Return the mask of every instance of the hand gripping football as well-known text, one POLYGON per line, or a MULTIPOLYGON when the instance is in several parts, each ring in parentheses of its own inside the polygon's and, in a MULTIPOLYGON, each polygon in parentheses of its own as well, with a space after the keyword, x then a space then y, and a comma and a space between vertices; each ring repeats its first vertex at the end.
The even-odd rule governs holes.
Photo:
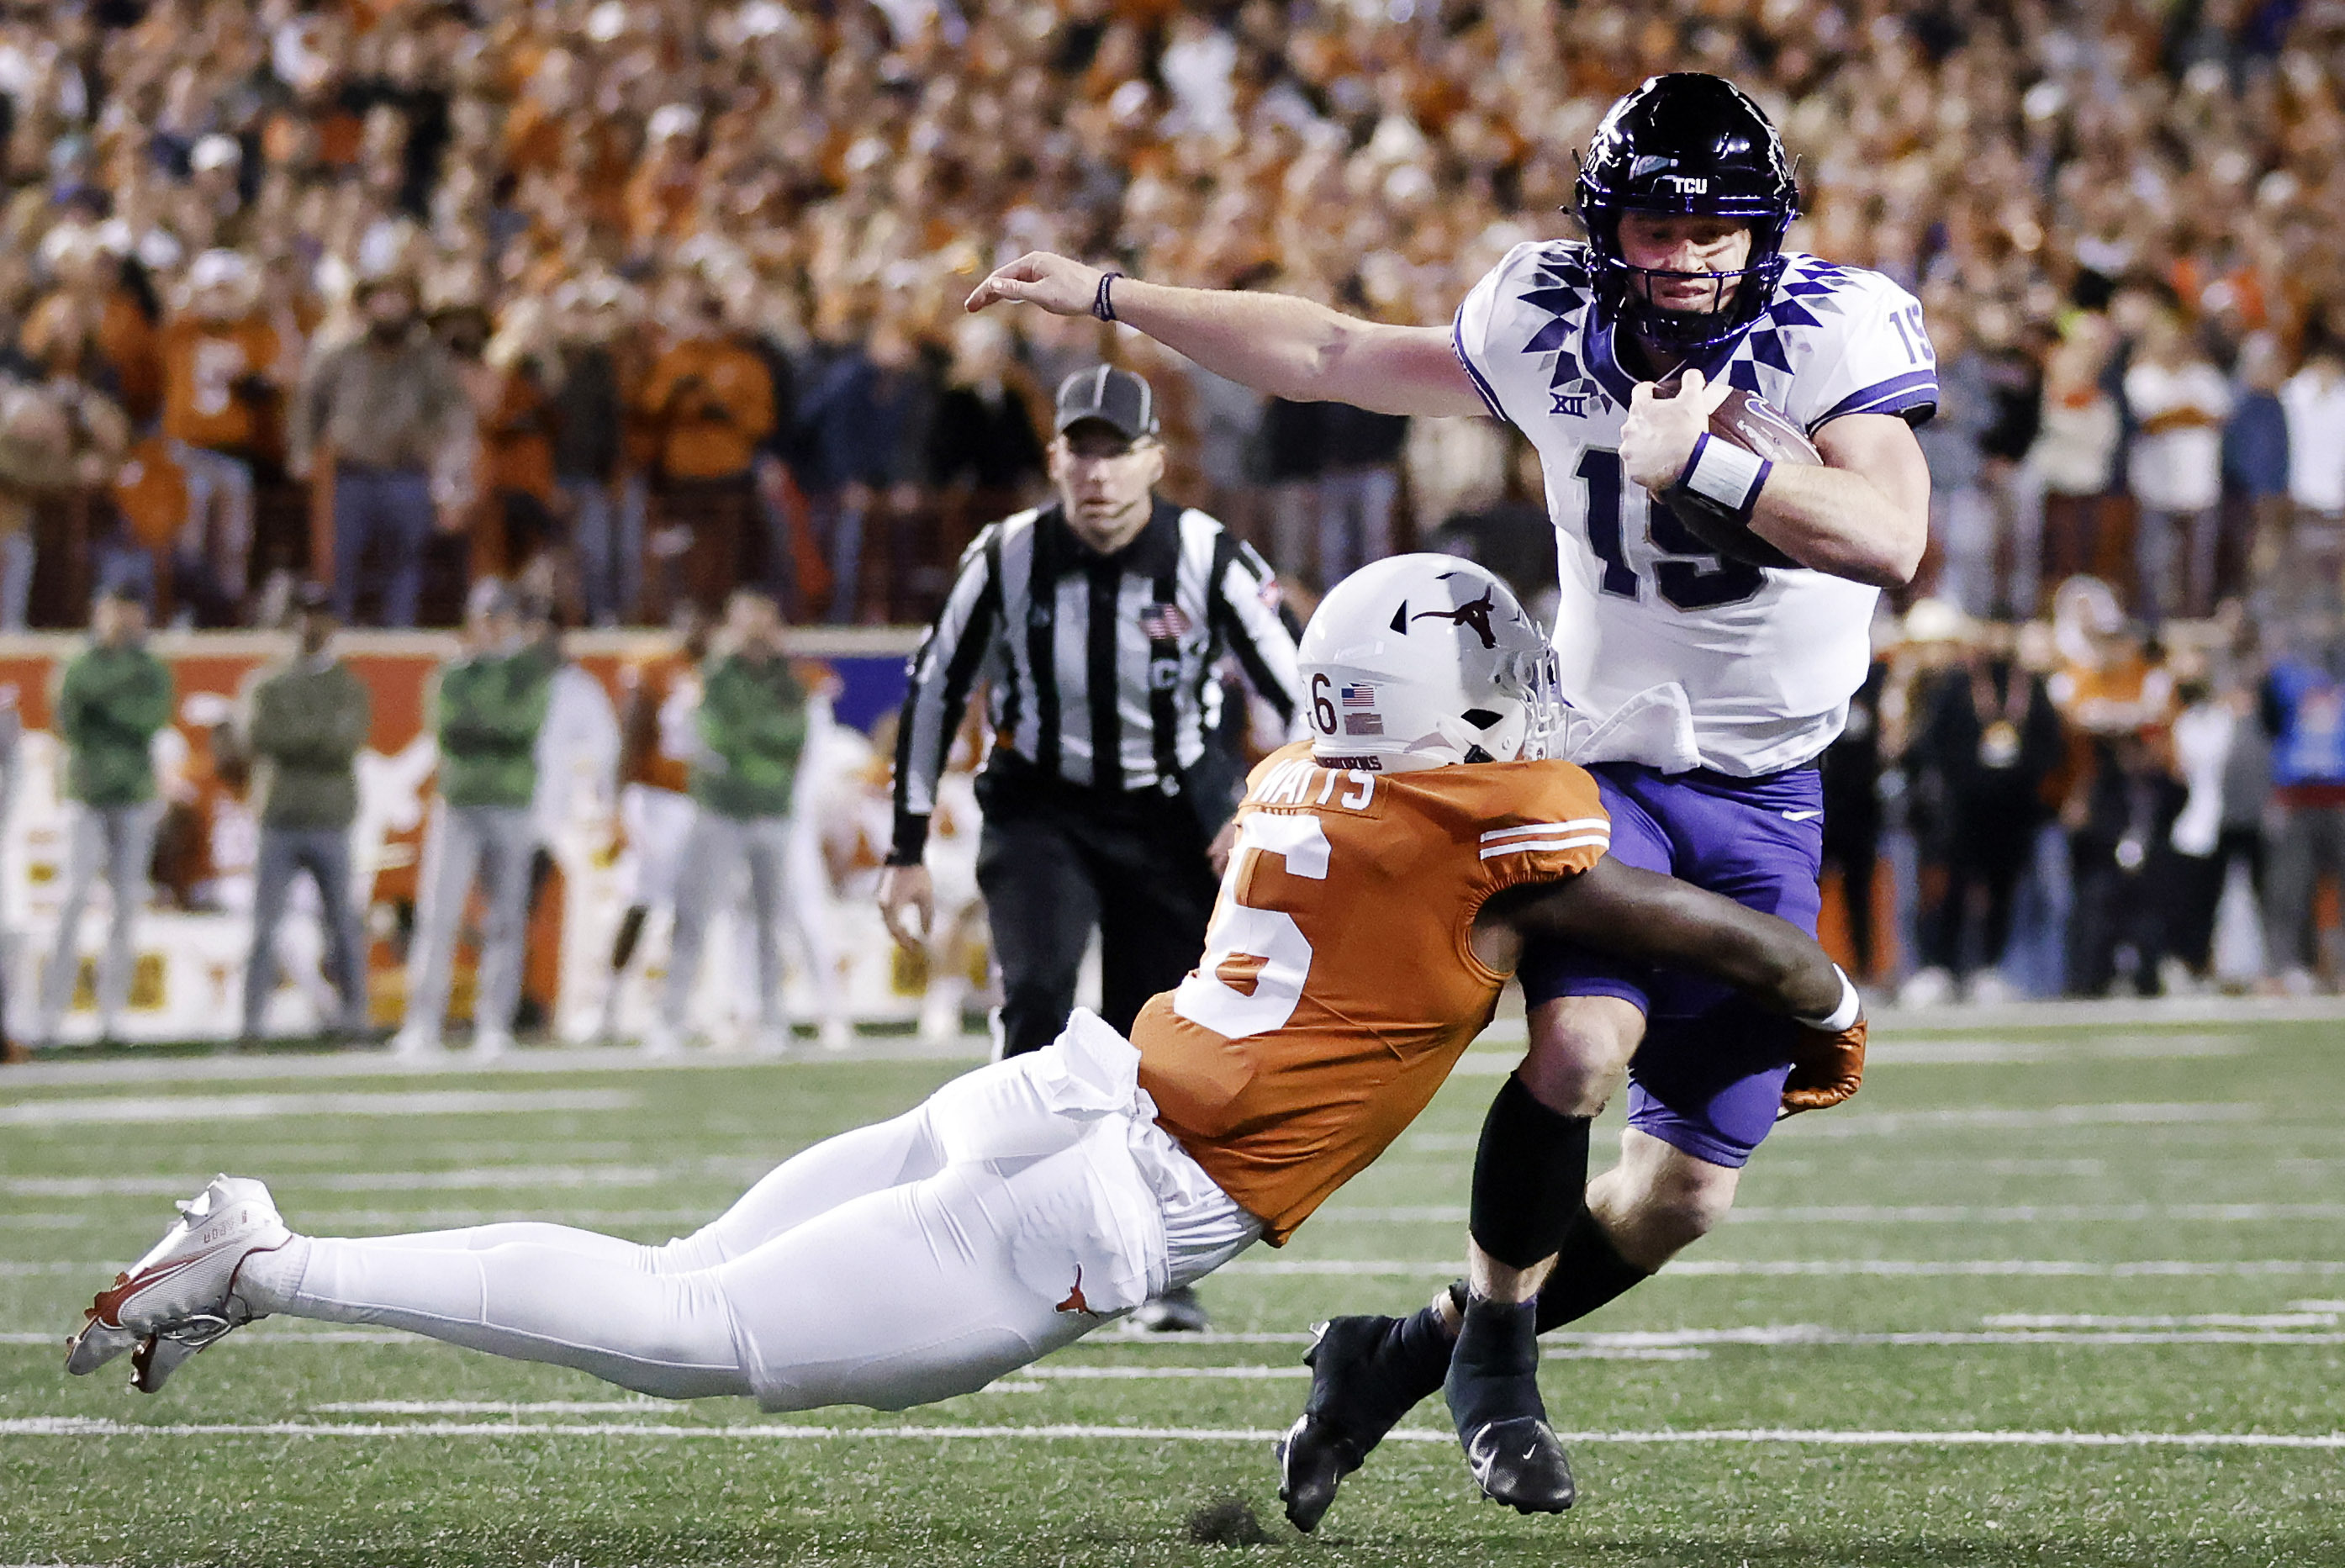
MULTIPOLYGON (((1822 465, 1822 456, 1799 428, 1755 393, 1731 388, 1709 419, 1709 435, 1779 465, 1822 465)), ((1726 505, 1680 485, 1674 486, 1660 499, 1693 534, 1719 554, 1745 563, 1782 570, 1799 570, 1802 564, 1750 531, 1746 522, 1726 505)))

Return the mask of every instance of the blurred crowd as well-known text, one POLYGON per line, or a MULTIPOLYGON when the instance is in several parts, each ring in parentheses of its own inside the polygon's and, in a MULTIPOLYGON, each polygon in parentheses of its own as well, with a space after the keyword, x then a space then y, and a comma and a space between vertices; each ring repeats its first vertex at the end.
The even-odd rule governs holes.
POLYGON ((1218 511, 1305 584, 1444 529, 1504 567, 1545 549, 1535 484, 1511 436, 1486 421, 1409 421, 1264 400, 1091 321, 961 317, 959 299, 992 265, 1034 247, 1104 258, 1157 280, 1290 290, 1388 321, 1438 322, 1513 242, 1566 232, 1573 155, 1610 98, 1652 71, 1701 67, 1746 84, 1784 126, 1809 210, 1793 243, 1892 273, 1924 297, 1941 354, 1945 401, 1926 434, 1937 482, 1936 593, 1973 615, 2039 613, 2050 584, 2090 570, 2144 622, 2309 593, 2333 603, 2345 530, 2345 371, 2325 319, 2345 260, 2321 239, 2345 219, 2339 59, 2345 10, 2332 0, 63 0, 0 13, 0 622, 74 621, 97 585, 129 582, 171 621, 240 624, 272 608, 269 584, 313 572, 358 622, 453 622, 471 576, 530 574, 582 622, 653 619, 736 581, 764 582, 802 619, 915 621, 932 609, 971 530, 1040 492, 1043 395, 1064 369, 1113 353, 1164 388, 1177 493, 1218 511))
POLYGON ((2127 615, 2109 583, 2079 574, 2056 587, 2049 617, 2023 622, 1976 620, 1935 598, 1881 624, 1876 664, 1824 766, 1827 876, 1838 882, 1854 967, 1896 987, 1908 1006, 2058 996, 2154 996, 2258 989, 2298 996, 2338 987, 2337 911, 2324 887, 2345 878, 2345 626, 2329 607, 2259 626, 2233 601, 2214 619, 2168 622, 2162 633, 2127 615))

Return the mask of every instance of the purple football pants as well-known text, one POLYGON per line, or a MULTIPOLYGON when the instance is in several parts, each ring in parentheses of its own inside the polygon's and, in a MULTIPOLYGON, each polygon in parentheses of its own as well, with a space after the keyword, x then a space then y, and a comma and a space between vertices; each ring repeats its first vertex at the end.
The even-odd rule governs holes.
MULTIPOLYGON (((1563 996, 1609 996, 1629 1001, 1648 1017, 1647 1034, 1630 1066, 1629 1125, 1704 1161, 1741 1168, 1774 1124, 1795 1026, 1754 1006, 1714 982, 1557 943, 1534 943, 1525 954, 1518 972, 1529 1006, 1563 996)), ((1821 774, 1812 767, 1747 780, 1704 772, 1668 776, 1635 764, 1608 764, 1591 767, 1611 822, 1610 855, 1629 865, 1677 877, 1814 933, 1821 905, 1819 885, 1822 821, 1821 774)))

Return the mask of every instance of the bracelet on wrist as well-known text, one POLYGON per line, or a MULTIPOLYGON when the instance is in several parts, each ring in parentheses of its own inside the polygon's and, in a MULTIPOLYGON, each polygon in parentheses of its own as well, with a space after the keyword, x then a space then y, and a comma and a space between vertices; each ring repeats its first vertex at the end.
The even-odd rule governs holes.
POLYGON ((1092 307, 1092 313, 1097 319, 1104 323, 1115 323, 1119 320, 1112 302, 1111 288, 1113 281, 1126 275, 1119 271, 1109 270, 1102 273, 1098 285, 1092 307))

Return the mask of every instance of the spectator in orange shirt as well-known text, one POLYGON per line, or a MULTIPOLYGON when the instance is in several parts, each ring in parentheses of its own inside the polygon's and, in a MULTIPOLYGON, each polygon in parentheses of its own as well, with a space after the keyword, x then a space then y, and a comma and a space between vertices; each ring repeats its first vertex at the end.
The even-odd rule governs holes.
POLYGON ((757 351, 727 332, 720 297, 700 278, 682 278, 675 284, 671 343, 655 361, 639 402, 658 432, 655 477, 657 515, 650 547, 660 566, 652 588, 663 615, 678 589, 713 612, 746 577, 743 554, 756 502, 753 466, 758 445, 775 428, 775 391, 770 370, 757 351))
POLYGON ((533 299, 517 300, 481 355, 488 378, 488 407, 482 420, 483 485, 501 531, 501 565, 474 562, 474 568, 516 577, 541 555, 562 542, 563 531, 557 521, 554 448, 556 412, 549 388, 554 378, 549 364, 551 346, 544 310, 533 299))
POLYGON ((264 427, 276 417, 281 345, 276 329, 258 311, 259 273, 249 258, 237 251, 218 249, 202 253, 188 269, 188 306, 168 323, 161 337, 164 379, 163 431, 186 478, 187 515, 177 541, 175 582, 181 595, 211 600, 231 612, 240 604, 248 590, 254 506, 253 456, 264 442, 264 427))
POLYGON ((154 325, 121 281, 117 259, 88 230, 77 228, 54 231, 43 248, 56 278, 57 288, 35 307, 21 333, 25 355, 49 375, 72 377, 98 388, 120 402, 134 421, 143 421, 155 412, 160 389, 154 325))

